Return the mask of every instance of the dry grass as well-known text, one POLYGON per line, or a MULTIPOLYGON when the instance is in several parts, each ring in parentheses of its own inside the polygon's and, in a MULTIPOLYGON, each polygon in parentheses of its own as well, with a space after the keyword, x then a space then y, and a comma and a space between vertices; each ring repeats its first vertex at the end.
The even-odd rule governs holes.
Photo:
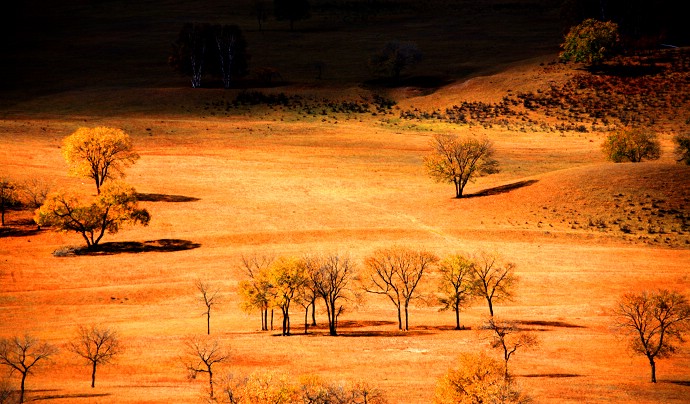
MULTIPOLYGON (((413 309, 410 334, 395 332, 394 313, 385 301, 373 299, 343 314, 342 337, 329 338, 318 328, 309 336, 279 337, 259 331, 258 316, 241 313, 235 287, 241 278, 238 267, 241 254, 295 254, 339 251, 359 260, 376 248, 400 243, 444 253, 493 249, 517 263, 520 280, 516 301, 498 305, 498 313, 536 329, 543 343, 539 349, 518 353, 511 365, 521 384, 540 402, 610 401, 683 402, 687 397, 687 351, 660 363, 658 386, 647 384, 647 366, 641 358, 630 356, 611 328, 608 310, 623 291, 666 286, 688 293, 687 268, 689 249, 667 248, 663 240, 650 247, 630 235, 571 226, 569 221, 604 215, 610 219, 627 213, 608 208, 628 197, 646 208, 649 199, 665 198, 664 208, 685 209, 682 198, 687 194, 686 169, 666 163, 616 165, 600 162, 598 143, 576 136, 562 138, 543 134, 518 135, 491 131, 503 160, 504 172, 471 185, 467 192, 477 197, 453 200, 451 186, 432 183, 420 169, 429 134, 348 121, 339 124, 251 121, 243 118, 210 120, 136 119, 96 119, 89 122, 124 127, 133 135, 143 158, 130 170, 128 179, 146 197, 142 203, 154 214, 150 227, 126 230, 105 241, 140 247, 105 255, 54 258, 53 250, 82 243, 79 238, 20 225, 31 215, 11 212, 13 227, 27 232, 0 237, 3 336, 30 332, 59 345, 70 339, 77 325, 101 321, 120 329, 128 349, 116 364, 102 369, 95 392, 109 396, 89 396, 87 370, 64 350, 51 367, 28 380, 33 397, 126 402, 195 402, 203 392, 203 382, 188 383, 179 361, 184 336, 204 333, 203 307, 195 297, 194 280, 201 277, 222 287, 223 303, 212 315, 212 330, 232 350, 233 358, 223 371, 249 371, 266 367, 292 374, 317 373, 334 380, 365 378, 384 389, 392 402, 430 402, 436 380, 452 363, 459 352, 488 348, 488 341, 477 331, 451 331, 452 317, 429 306, 413 309), (184 240, 199 247, 167 252, 141 247, 166 239, 184 240)), ((51 120, 4 120, 1 158, 12 177, 51 176, 62 186, 91 187, 66 176, 57 145, 61 138, 83 122, 51 120)), ((476 330, 488 310, 479 302, 461 316, 464 324, 476 330)), ((681 248, 684 235, 668 233, 681 248)), ((300 328, 300 315, 296 310, 293 321, 296 333, 300 328)))
MULTIPOLYGON (((631 356, 611 325, 610 309, 623 292, 664 286, 689 294, 688 169, 672 163, 670 133, 661 133, 665 158, 655 163, 613 165, 604 161, 599 149, 603 133, 522 131, 453 124, 436 120, 399 120, 399 111, 414 108, 431 111, 465 101, 499 102, 510 90, 537 93, 582 73, 565 66, 539 66, 554 59, 552 43, 543 41, 554 28, 552 20, 536 20, 532 35, 508 28, 487 39, 460 23, 464 34, 477 40, 457 49, 449 37, 442 45, 459 50, 444 63, 421 65, 414 75, 452 76, 450 84, 438 89, 407 87, 385 90, 359 87, 365 73, 359 63, 396 24, 413 24, 407 12, 395 13, 369 25, 334 24, 332 17, 315 18, 305 30, 293 34, 271 27, 264 33, 248 31, 250 42, 276 47, 288 38, 300 47, 319 46, 339 33, 362 35, 347 45, 352 52, 320 83, 312 82, 307 64, 314 55, 291 59, 288 50, 272 48, 274 59, 256 52, 257 65, 276 65, 291 72, 292 86, 261 90, 315 99, 360 99, 381 91, 398 100, 399 106, 382 115, 330 113, 323 117, 288 108, 255 107, 226 110, 219 103, 232 101, 239 91, 185 89, 151 55, 165 56, 171 32, 174 36, 182 17, 204 14, 167 1, 156 18, 149 19, 145 40, 119 35, 146 13, 145 1, 128 9, 128 23, 109 20, 107 5, 94 11, 97 18, 64 35, 97 39, 99 22, 111 43, 127 49, 140 41, 145 45, 122 60, 122 69, 105 69, 117 54, 88 59, 88 77, 73 77, 74 65, 57 63, 53 84, 38 80, 33 90, 6 92, 0 124, 0 172, 14 179, 49 178, 58 186, 90 192, 90 182, 67 177, 59 142, 79 126, 110 125, 131 133, 142 158, 127 174, 153 218, 149 227, 128 229, 107 238, 107 253, 54 257, 53 251, 82 245, 79 236, 34 229, 29 211, 9 212, 9 230, 0 231, 0 337, 31 333, 61 346, 74 336, 78 324, 103 323, 119 330, 127 350, 115 364, 99 368, 96 390, 90 390, 88 369, 64 348, 50 365, 27 379, 31 398, 43 401, 145 403, 202 401, 204 381, 187 382, 180 360, 186 336, 205 333, 204 306, 198 301, 194 280, 206 280, 221 288, 222 302, 212 313, 212 331, 233 355, 219 373, 273 369, 293 375, 316 373, 330 380, 366 380, 383 389, 392 403, 430 403, 437 378, 453 365, 459 352, 490 349, 487 336, 478 330, 488 310, 480 301, 460 315, 467 330, 452 331, 453 316, 429 306, 415 306, 410 313, 410 333, 398 333, 392 305, 374 297, 342 314, 342 336, 328 337, 323 313, 311 334, 286 337, 260 332, 259 316, 241 312, 237 292, 240 257, 247 254, 298 255, 310 252, 347 253, 358 263, 375 249, 398 244, 428 249, 438 254, 495 250, 516 264, 520 279, 514 300, 496 305, 497 313, 537 332, 542 344, 537 349, 517 352, 510 363, 517 380, 536 402, 687 402, 690 396, 687 344, 672 358, 658 362, 658 385, 648 383, 648 366, 643 358, 631 356), (442 131, 486 134, 495 142, 502 172, 467 186, 468 199, 454 200, 452 186, 432 183, 420 164, 433 133, 442 131), (533 46, 528 54, 513 48, 502 54, 486 44, 509 43, 516 34, 533 46), (470 74, 474 79, 451 81, 470 74)), ((50 53, 30 52, 28 78, 42 71, 44 60, 67 60, 76 53, 95 49, 88 40, 68 49, 67 40, 50 53)), ((447 54, 449 49, 430 47, 432 37, 448 27, 460 7, 441 20, 416 23, 432 54, 447 54)), ((494 14, 475 9, 484 24, 496 24, 508 11, 496 6, 494 14)), ((686 117, 658 109, 677 128, 687 128, 686 117)), ((208 6, 220 19, 240 15, 239 11, 225 11, 220 2, 208 6)), ((76 13, 59 24, 70 24, 87 3, 77 2, 60 13, 76 13)), ((302 314, 294 310, 293 331, 300 332, 302 314)), ((430 275, 425 291, 434 290, 430 275)), ((242 14, 246 26, 254 21, 242 14)))

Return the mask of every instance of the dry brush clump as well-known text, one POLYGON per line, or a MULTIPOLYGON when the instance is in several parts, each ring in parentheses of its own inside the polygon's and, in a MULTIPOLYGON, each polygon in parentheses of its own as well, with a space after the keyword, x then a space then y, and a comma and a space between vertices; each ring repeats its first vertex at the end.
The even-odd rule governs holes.
MULTIPOLYGON (((426 111, 415 108, 401 111, 400 118, 410 120, 432 120, 490 128, 495 126, 520 131, 530 130, 587 132, 606 131, 627 126, 676 131, 685 127, 690 120, 690 94, 687 90, 687 82, 690 77, 690 71, 686 68, 690 62, 690 51, 686 49, 663 50, 650 55, 621 56, 612 59, 610 71, 603 73, 576 73, 563 84, 550 84, 547 90, 529 91, 510 91, 499 103, 464 102, 442 110, 426 111)), ((544 71, 556 69, 555 62, 544 67, 544 71)))
POLYGON ((510 378, 506 378, 503 365, 499 361, 489 357, 485 353, 476 354, 464 353, 458 359, 457 367, 452 368, 438 381, 434 402, 436 404, 469 404, 492 403, 527 403, 531 401, 510 378))
POLYGON ((222 381, 222 395, 216 398, 218 402, 230 404, 290 404, 294 403, 317 404, 327 404, 331 403, 346 404, 386 404, 387 400, 381 390, 364 381, 330 382, 316 375, 308 374, 295 379, 283 373, 263 370, 246 375, 237 373, 229 373, 222 381))

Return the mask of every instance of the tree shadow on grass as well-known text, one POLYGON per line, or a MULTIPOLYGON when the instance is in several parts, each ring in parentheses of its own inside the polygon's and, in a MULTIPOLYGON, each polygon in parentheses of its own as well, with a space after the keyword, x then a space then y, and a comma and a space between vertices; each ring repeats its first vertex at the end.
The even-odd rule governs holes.
POLYGON ((668 383, 683 386, 690 387, 690 380, 669 380, 667 381, 662 381, 662 383, 668 383))
POLYGON ((60 399, 69 399, 84 398, 107 397, 113 395, 110 393, 93 393, 89 394, 68 394, 50 395, 31 397, 31 401, 47 400, 60 399))
POLYGON ((538 182, 538 180, 526 180, 495 187, 483 190, 472 194, 468 194, 463 197, 465 198, 482 197, 496 195, 510 192, 510 191, 532 185, 538 182))
POLYGON ((532 320, 528 321, 517 321, 517 323, 522 325, 537 326, 557 327, 564 328, 587 328, 584 326, 579 325, 558 321, 547 321, 532 320))
POLYGON ((544 373, 540 374, 533 374, 517 375, 518 377, 533 378, 565 378, 582 377, 584 376, 579 374, 563 373, 544 373))
POLYGON ((162 239, 143 242, 111 242, 99 244, 91 249, 84 247, 73 249, 73 255, 87 256, 112 255, 127 253, 164 252, 172 252, 189 250, 199 248, 201 244, 192 242, 188 240, 172 239, 162 239))
POLYGON ((11 237, 27 237, 39 234, 41 231, 35 226, 32 228, 20 227, 21 228, 13 227, 9 227, 0 227, 0 238, 11 237))
POLYGON ((173 195, 153 193, 137 193, 136 197, 138 201, 149 202, 170 202, 175 203, 188 202, 192 202, 200 200, 199 198, 179 195, 173 195))

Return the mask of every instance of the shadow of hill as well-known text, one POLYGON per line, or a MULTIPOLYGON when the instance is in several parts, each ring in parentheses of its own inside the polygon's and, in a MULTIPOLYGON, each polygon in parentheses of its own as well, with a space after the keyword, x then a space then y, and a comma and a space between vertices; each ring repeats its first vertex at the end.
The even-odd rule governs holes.
POLYGON ((74 255, 94 256, 99 255, 111 255, 127 253, 162 252, 170 252, 181 251, 199 248, 201 244, 192 242, 187 240, 173 239, 162 239, 143 242, 114 242, 102 243, 91 249, 84 247, 72 250, 74 255))
POLYGON ((514 190, 532 185, 538 182, 538 180, 526 180, 495 187, 483 190, 472 194, 468 194, 463 197, 465 198, 482 197, 500 194, 509 192, 514 190))
POLYGON ((201 199, 194 197, 190 197, 179 195, 173 195, 153 193, 137 193, 136 196, 138 201, 151 202, 171 202, 175 203, 184 202, 193 202, 201 199))

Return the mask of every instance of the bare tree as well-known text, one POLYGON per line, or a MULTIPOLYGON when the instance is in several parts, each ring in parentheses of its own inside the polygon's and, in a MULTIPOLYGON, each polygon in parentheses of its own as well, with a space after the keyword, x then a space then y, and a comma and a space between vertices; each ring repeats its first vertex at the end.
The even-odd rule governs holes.
POLYGON ((499 255, 485 252, 480 252, 475 259, 475 264, 472 273, 472 293, 476 296, 483 298, 487 301, 489 309, 490 315, 494 316, 493 303, 511 299, 513 294, 513 289, 517 279, 514 273, 515 264, 509 262, 501 263, 499 255))
POLYGON ((424 158, 424 163, 429 175, 438 182, 449 182, 455 185, 456 198, 461 198, 465 187, 469 181, 473 181, 478 177, 499 172, 498 163, 493 157, 495 153, 492 142, 486 138, 465 137, 461 138, 456 135, 448 134, 438 134, 433 137, 432 144, 433 151, 424 158))
POLYGON ((439 271, 441 278, 438 291, 442 294, 438 301, 444 306, 440 310, 453 310, 455 314, 456 325, 455 330, 462 330, 460 322, 460 310, 472 299, 472 286, 471 279, 475 263, 461 254, 455 254, 447 257, 442 260, 439 265, 439 271))
POLYGON ((274 257, 252 255, 254 256, 242 256, 241 269, 248 278, 247 280, 240 282, 239 289, 243 299, 242 304, 242 308, 248 312, 254 309, 259 309, 261 317, 262 331, 268 331, 268 312, 272 298, 273 289, 268 274, 268 269, 274 260, 274 257))
POLYGON ((25 181, 19 187, 22 194, 27 203, 27 206, 35 209, 41 206, 45 201, 53 186, 53 183, 40 178, 32 178, 25 181))
POLYGON ((195 285, 196 289, 200 292, 201 296, 200 299, 204 304, 206 308, 204 314, 207 318, 207 335, 210 335, 210 324, 211 310, 213 306, 217 304, 219 299, 218 294, 219 290, 213 288, 208 282, 204 282, 200 280, 196 280, 195 285))
POLYGON ((91 387, 95 388, 96 373, 98 365, 104 365, 110 363, 114 357, 121 353, 122 349, 117 332, 107 327, 93 325, 89 327, 80 326, 77 335, 76 339, 68 344, 68 349, 79 356, 86 360, 92 369, 91 382, 91 387))
POLYGON ((25 335, 23 338, 17 337, 0 339, 0 364, 9 367, 11 373, 18 372, 21 376, 19 403, 23 403, 25 394, 25 382, 28 375, 33 373, 34 368, 38 366, 39 362, 43 362, 58 352, 58 349, 54 346, 29 335, 25 335))
POLYGON ((5 227, 5 215, 7 210, 13 206, 18 203, 17 192, 17 187, 15 183, 8 179, 4 178, 0 178, 0 218, 1 216, 0 225, 5 227))
POLYGON ((644 291, 640 293, 628 293, 623 295, 614 311, 618 327, 624 332, 630 336, 630 347, 633 352, 646 356, 650 364, 651 370, 651 382, 656 384, 656 360, 670 356, 675 352, 675 342, 682 342, 684 333, 690 329, 690 305, 686 297, 679 293, 663 289, 653 291, 644 291))
POLYGON ((367 271, 365 278, 366 283, 364 287, 367 292, 386 296, 396 307, 398 314, 399 330, 409 330, 409 316, 408 310, 410 302, 417 297, 415 291, 426 270, 438 261, 438 257, 428 251, 417 251, 404 247, 395 246, 391 248, 379 249, 366 259, 365 264, 367 271), (404 327, 401 313, 404 308, 405 316, 404 327))
POLYGON ((189 338, 185 343, 186 349, 186 357, 183 364, 188 372, 189 379, 195 379, 199 373, 204 373, 208 374, 209 380, 209 396, 212 401, 214 398, 214 383, 213 378, 215 365, 228 361, 230 357, 220 346, 219 342, 214 339, 189 338))
POLYGON ((333 254, 323 258, 312 258, 307 260, 307 267, 311 268, 310 273, 314 288, 317 294, 323 299, 327 312, 329 328, 329 333, 332 337, 337 335, 337 327, 338 317, 344 308, 341 302, 347 300, 352 293, 349 289, 349 284, 354 280, 355 276, 354 263, 347 257, 341 256, 337 254, 333 254))
POLYGON ((536 346, 538 343, 536 336, 528 332, 522 331, 514 321, 501 320, 491 317, 482 328, 492 330, 492 339, 491 346, 502 350, 505 367, 505 378, 509 379, 508 363, 512 355, 516 352, 518 348, 526 348, 536 346))

